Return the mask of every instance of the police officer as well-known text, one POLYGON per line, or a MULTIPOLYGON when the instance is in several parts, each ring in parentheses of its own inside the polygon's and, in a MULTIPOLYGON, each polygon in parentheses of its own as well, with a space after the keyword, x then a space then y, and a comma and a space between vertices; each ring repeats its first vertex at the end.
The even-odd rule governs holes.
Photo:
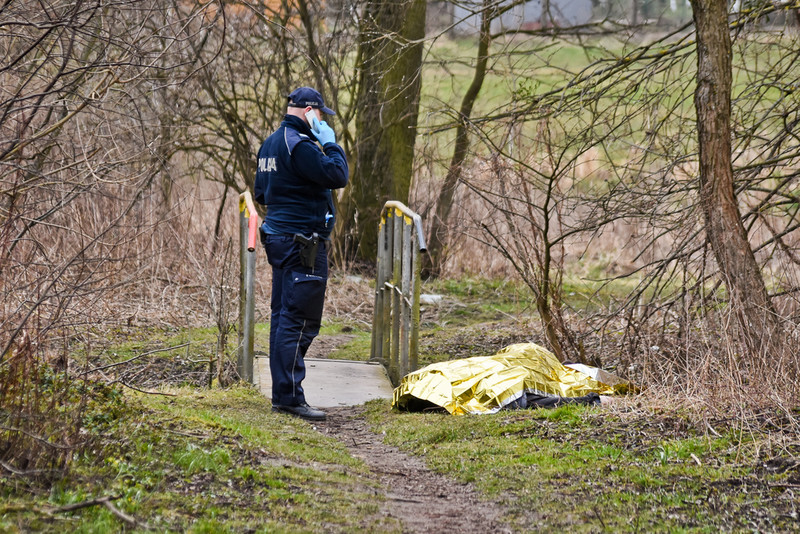
POLYGON ((335 115, 334 111, 326 107, 320 93, 309 87, 301 87, 289 94, 287 111, 278 130, 265 140, 258 151, 257 170, 254 189, 256 201, 267 206, 266 216, 261 227, 261 237, 272 271, 271 319, 269 356, 272 381, 272 410, 312 420, 325 420, 326 413, 308 405, 301 384, 306 374, 304 357, 310 344, 319 332, 328 274, 327 254, 329 236, 334 223, 334 210, 331 190, 344 187, 348 182, 349 170, 343 149, 336 143, 334 131, 322 118, 322 114, 335 115))

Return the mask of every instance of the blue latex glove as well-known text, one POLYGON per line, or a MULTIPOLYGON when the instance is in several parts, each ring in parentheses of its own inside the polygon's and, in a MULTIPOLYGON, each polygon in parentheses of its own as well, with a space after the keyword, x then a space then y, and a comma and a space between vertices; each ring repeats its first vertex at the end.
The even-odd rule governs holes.
POLYGON ((323 145, 330 143, 336 143, 335 134, 332 128, 324 121, 319 121, 315 119, 312 131, 316 137, 319 142, 323 145))

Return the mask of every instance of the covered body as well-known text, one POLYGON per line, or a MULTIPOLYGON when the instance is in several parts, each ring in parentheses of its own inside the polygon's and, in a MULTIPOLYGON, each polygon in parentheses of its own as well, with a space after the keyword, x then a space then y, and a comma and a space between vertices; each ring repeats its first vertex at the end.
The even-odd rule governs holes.
POLYGON ((526 394, 552 398, 571 398, 584 397, 590 394, 609 395, 626 391, 629 385, 621 381, 615 384, 602 383, 585 373, 563 365, 553 354, 542 347, 532 343, 510 345, 494 355, 447 361, 433 364, 406 375, 393 393, 393 407, 404 409, 426 403, 437 405, 455 415, 485 413, 493 413, 520 401, 526 394))

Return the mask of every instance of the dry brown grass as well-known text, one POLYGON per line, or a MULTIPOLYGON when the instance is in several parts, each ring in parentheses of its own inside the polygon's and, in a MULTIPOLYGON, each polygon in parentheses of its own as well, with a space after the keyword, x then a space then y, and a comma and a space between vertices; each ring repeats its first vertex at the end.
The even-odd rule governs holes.
MULTIPOLYGON (((800 386, 799 359, 791 344, 782 355, 755 356, 749 353, 746 344, 737 335, 737 320, 728 313, 709 313, 681 329, 672 330, 639 328, 636 351, 623 348, 624 364, 634 381, 642 386, 638 401, 649 407, 682 411, 693 419, 702 421, 705 426, 710 421, 725 422, 728 426, 733 420, 763 428, 764 418, 774 417, 800 432, 800 421, 797 410, 800 405, 800 386)), ((799 332, 796 327, 786 335, 795 340, 799 332)))

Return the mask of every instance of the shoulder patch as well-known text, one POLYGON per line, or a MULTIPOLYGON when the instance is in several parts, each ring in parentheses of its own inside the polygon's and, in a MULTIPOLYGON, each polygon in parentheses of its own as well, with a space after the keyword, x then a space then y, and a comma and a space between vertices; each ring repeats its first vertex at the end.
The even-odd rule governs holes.
POLYGON ((290 155, 297 144, 305 140, 310 140, 312 139, 308 136, 290 128, 285 128, 284 133, 285 144, 290 155))

